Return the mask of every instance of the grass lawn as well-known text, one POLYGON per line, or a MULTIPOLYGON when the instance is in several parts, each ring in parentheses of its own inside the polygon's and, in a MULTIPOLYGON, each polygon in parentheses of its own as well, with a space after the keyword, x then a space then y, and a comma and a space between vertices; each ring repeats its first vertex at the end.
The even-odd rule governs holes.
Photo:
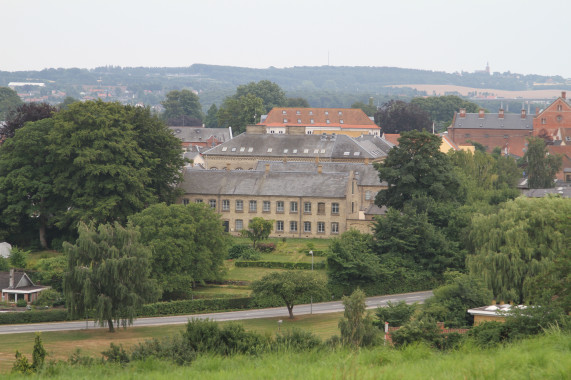
MULTIPOLYGON (((226 261, 227 274, 224 278, 228 281, 247 281, 249 282, 261 279, 265 275, 272 272, 281 272, 289 270, 287 269, 259 268, 254 267, 252 268, 239 267, 235 267, 233 261, 226 261)), ((318 273, 326 277, 326 270, 314 270, 318 273)))
POLYGON ((38 260, 43 259, 55 257, 62 255, 62 253, 60 252, 55 251, 51 250, 45 250, 41 251, 38 251, 30 253, 27 257, 27 267, 31 268, 35 266, 38 261, 38 260))
MULTIPOLYGON (((132 327, 125 329, 117 329, 115 333, 110 333, 105 329, 97 329, 61 332, 45 332, 40 335, 48 354, 47 360, 66 360, 78 347, 84 353, 94 357, 101 357, 100 353, 109 348, 110 343, 122 344, 126 349, 146 339, 159 338, 176 334, 184 330, 185 325, 168 325, 157 327, 132 327)), ((278 328, 278 320, 283 319, 281 329, 286 330, 294 327, 310 331, 324 339, 338 333, 337 324, 343 313, 332 313, 297 316, 293 321, 287 318, 277 318, 246 320, 238 322, 244 325, 247 330, 271 334, 277 333, 278 328)), ((0 335, 0 374, 9 372, 13 364, 15 351, 18 350, 27 356, 31 361, 31 354, 33 349, 35 334, 26 333, 24 334, 10 334, 0 335)), ((221 322, 222 326, 232 322, 221 322)))

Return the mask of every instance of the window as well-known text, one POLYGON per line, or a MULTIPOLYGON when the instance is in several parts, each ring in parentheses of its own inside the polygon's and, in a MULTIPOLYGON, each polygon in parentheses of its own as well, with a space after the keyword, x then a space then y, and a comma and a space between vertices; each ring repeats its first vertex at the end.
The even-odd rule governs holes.
POLYGON ((186 205, 190 204, 189 203, 189 199, 185 198, 183 200, 183 204, 186 205))
POLYGON ((282 113, 283 114, 285 115, 286 114, 286 110, 283 110, 282 113))
POLYGON ((331 233, 334 234, 338 234, 339 232, 339 224, 337 222, 333 222, 332 224, 331 222, 331 233))
POLYGON ((558 105, 557 107, 557 111, 562 111, 562 105, 558 105))
POLYGON ((351 212, 354 213, 355 211, 354 202, 351 202, 351 212))
POLYGON ((332 203, 331 206, 331 213, 334 214, 339 214, 339 203, 332 203))
POLYGON ((252 212, 256 212, 257 210, 257 201, 255 200, 250 200, 249 203, 249 211, 252 212))
POLYGON ((328 111, 325 111, 325 115, 328 115, 329 114, 328 111))
POLYGON ((340 124, 344 124, 344 120, 342 119, 340 119, 340 124))
POLYGON ((223 147, 222 150, 224 152, 226 152, 227 151, 227 147, 223 147))
POLYGON ((245 147, 241 147, 240 150, 240 152, 244 152, 245 151, 245 147))
POLYGON ((561 122, 563 119, 561 115, 558 115, 557 118, 557 122, 561 122))
POLYGON ((301 113, 298 109, 296 112, 296 115, 300 115, 301 113))
POLYGON ((241 231, 243 228, 243 220, 237 219, 235 222, 235 227, 236 231, 241 231))
POLYGON ((290 221, 290 232, 296 232, 297 230, 297 221, 290 221))
POLYGON ((503 137, 504 139, 508 139, 510 137, 508 135, 504 135, 503 137))
POLYGON ((309 111, 309 115, 313 115, 313 111, 309 111))
POLYGON ((276 221, 276 232, 283 232, 284 230, 284 222, 282 221, 276 221))
POLYGON ((298 150, 297 149, 293 149, 292 152, 293 154, 297 154, 298 150))
POLYGON ((236 211, 243 211, 243 201, 241 200, 236 200, 236 208, 235 206, 236 211))
POLYGON ((328 119, 326 119, 326 123, 329 124, 330 122, 330 120, 328 119))
POLYGON ((197 199, 196 198, 195 203, 203 203, 203 200, 201 199, 197 199))
POLYGON ((342 111, 339 111, 338 114, 340 116, 343 114, 342 111))
POLYGON ((283 120, 283 123, 287 123, 288 121, 285 117, 283 120))
POLYGON ((368 189, 365 193, 365 200, 370 200, 371 198, 371 191, 369 190, 368 189))
POLYGON ((309 149, 304 149, 304 154, 308 154, 309 153, 309 149))
POLYGON ((277 201, 276 204, 276 212, 281 213, 285 212, 284 211, 284 202, 282 201, 277 201))
POLYGON ((541 124, 547 124, 546 118, 541 118, 541 124))
POLYGON ((263 201, 263 212, 270 212, 271 202, 269 201, 263 201))
POLYGON ((325 154, 326 150, 325 149, 321 149, 320 152, 321 154, 325 154))
POLYGON ((323 222, 317 222, 317 232, 320 233, 325 233, 325 223, 323 222))
POLYGON ((469 138, 470 136, 470 134, 465 134, 464 137, 469 138))
POLYGON ((210 199, 209 202, 210 207, 214 209, 216 208, 216 200, 214 199, 210 199))
POLYGON ((272 152, 272 148, 268 148, 267 151, 267 153, 271 153, 272 152))
POLYGON ((223 200, 222 206, 222 210, 225 211, 229 211, 230 209, 230 200, 223 200))
POLYGON ((305 223, 304 221, 304 232, 311 232, 311 222, 306 221, 305 223))
POLYGON ((314 124, 314 119, 310 119, 310 123, 313 124, 314 124))
POLYGON ((288 149, 284 149, 283 153, 286 154, 287 154, 289 150, 288 149))
POLYGON ((295 213, 299 212, 298 211, 298 203, 296 202, 290 202, 290 212, 295 213))
POLYGON ((325 213, 325 203, 321 202, 319 203, 318 204, 318 209, 317 211, 318 215, 324 215, 325 213))
POLYGON ((304 213, 311 213, 311 202, 304 202, 304 213))
POLYGON ((301 124, 301 119, 297 119, 297 123, 300 124, 301 124))
POLYGON ((248 150, 248 152, 251 152, 249 153, 253 152, 253 147, 249 147, 248 150))

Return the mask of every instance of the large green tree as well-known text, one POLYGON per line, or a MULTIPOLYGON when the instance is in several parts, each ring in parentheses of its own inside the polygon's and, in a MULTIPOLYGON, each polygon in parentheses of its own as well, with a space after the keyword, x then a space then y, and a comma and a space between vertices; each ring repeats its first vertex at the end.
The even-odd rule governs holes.
POLYGON ((9 111, 17 107, 22 104, 22 101, 18 95, 17 92, 7 87, 0 87, 0 120, 5 120, 9 111))
POLYGON ((218 118, 218 108, 216 104, 212 104, 210 108, 208 110, 204 120, 205 126, 207 128, 217 128, 219 127, 218 118))
POLYGON ((8 113, 5 122, 0 131, 6 138, 10 138, 14 136, 16 130, 23 127, 28 122, 33 122, 52 117, 55 112, 57 112, 57 108, 47 103, 25 103, 12 110, 8 113))
POLYGON ((399 146, 393 148, 383 163, 377 165, 380 180, 387 182, 389 188, 378 192, 375 202, 378 206, 387 206, 402 209, 405 203, 415 198, 428 197, 438 201, 450 201, 461 200, 464 194, 460 193, 460 181, 453 169, 448 156, 440 151, 441 138, 427 132, 412 131, 402 133, 399 142, 399 146))
POLYGON ((380 107, 374 114, 375 123, 380 126, 384 133, 395 134, 415 130, 419 131, 426 130, 431 130, 432 126, 432 121, 428 112, 424 110, 417 105, 399 100, 391 100, 380 107))
POLYGON ((80 220, 101 223, 126 220, 127 216, 142 210, 150 204, 165 200, 172 200, 176 191, 175 186, 181 179, 180 168, 183 164, 180 143, 160 121, 147 109, 97 101, 71 104, 68 110, 60 112, 54 116, 54 126, 48 137, 49 160, 53 165, 52 176, 54 191, 66 201, 65 207, 56 215, 58 227, 66 227, 80 220))
POLYGON ((202 283, 209 281, 220 280, 224 272, 224 266, 223 262, 227 254, 228 236, 225 232, 219 216, 206 205, 192 203, 188 205, 167 205, 163 203, 153 205, 129 218, 130 224, 138 228, 141 234, 141 243, 152 249, 152 266, 153 270, 151 276, 157 280, 163 291, 163 299, 182 298, 187 297, 196 283, 202 283))
POLYGON ((523 158, 526 168, 529 188, 550 188, 555 186, 554 181, 556 174, 561 168, 562 164, 562 160, 561 156, 555 155, 549 155, 546 145, 544 140, 538 137, 528 137, 528 146, 523 158))
POLYGON ((462 108, 466 109, 466 112, 471 113, 479 112, 478 111, 480 107, 476 104, 454 95, 448 95, 444 96, 439 96, 419 97, 411 99, 411 104, 415 104, 430 114, 431 119, 435 122, 437 128, 441 129, 450 126, 455 112, 457 112, 462 108))
POLYGON ((53 164, 45 158, 49 155, 48 142, 48 136, 53 127, 53 120, 47 119, 29 124, 18 129, 16 135, 5 142, 0 148, 0 218, 8 231, 15 232, 29 221, 33 221, 33 227, 37 228, 40 244, 43 249, 48 247, 46 231, 52 222, 52 217, 61 207, 58 196, 53 187, 53 164))
POLYGON ((287 308, 290 318, 294 319, 293 308, 301 299, 305 299, 311 296, 316 298, 323 297, 326 292, 326 283, 324 279, 316 273, 312 271, 289 270, 284 272, 273 272, 266 275, 260 280, 253 282, 251 286, 255 297, 278 297, 283 300, 287 308))
POLYGON ((535 277, 548 271, 555 260, 571 250, 570 241, 567 236, 571 230, 571 199, 553 197, 543 198, 520 198, 501 204, 497 211, 488 215, 474 215, 469 229, 468 248, 473 254, 468 257, 467 265, 471 273, 477 276, 482 276, 495 297, 508 301, 522 302, 527 297, 527 283, 535 277))
POLYGON ((125 228, 116 223, 112 225, 103 223, 96 228, 93 224, 88 225, 80 223, 78 229, 79 236, 75 244, 64 243, 64 251, 68 258, 68 269, 64 277, 64 286, 68 310, 73 317, 81 318, 93 312, 96 321, 103 325, 107 325, 110 332, 114 332, 114 325, 126 327, 135 318, 143 303, 154 301, 158 298, 158 289, 154 281, 149 279, 151 250, 139 241, 139 232, 132 228, 125 228))
POLYGON ((218 121, 221 126, 232 127, 234 134, 238 134, 245 131, 246 126, 249 124, 254 124, 258 121, 260 117, 265 111, 262 99, 252 94, 248 94, 239 97, 239 98, 230 97, 225 100, 218 112, 218 121))
POLYGON ((285 93, 277 84, 267 80, 262 80, 258 82, 251 82, 245 85, 241 85, 237 87, 235 96, 233 96, 236 100, 243 96, 252 95, 261 99, 263 103, 264 113, 268 113, 272 108, 285 106, 287 101, 285 93))
POLYGON ((163 115, 164 120, 166 121, 168 125, 193 126, 198 126, 202 125, 203 114, 198 95, 189 90, 184 89, 180 91, 176 90, 168 92, 166 95, 166 99, 161 103, 165 109, 163 115))

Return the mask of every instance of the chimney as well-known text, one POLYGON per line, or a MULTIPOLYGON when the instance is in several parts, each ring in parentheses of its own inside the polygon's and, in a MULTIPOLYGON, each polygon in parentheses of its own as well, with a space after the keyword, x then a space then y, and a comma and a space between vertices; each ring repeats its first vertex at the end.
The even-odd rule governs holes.
POLYGON ((459 115, 461 118, 465 118, 466 116, 466 110, 465 108, 461 108, 460 111, 459 115))
POLYGON ((523 119, 527 118, 526 117, 527 112, 526 112, 525 108, 522 108, 521 113, 521 118, 523 119))
POLYGON ((364 161, 365 165, 367 165, 369 164, 369 158, 367 157, 365 157, 365 163, 364 161))
POLYGON ((319 162, 319 156, 316 156, 315 159, 315 163, 318 164, 319 162))
POLYGON ((562 91, 561 96, 561 98, 566 99, 566 91, 562 91))
POLYGON ((504 111, 501 107, 498 114, 498 115, 500 119, 503 119, 504 117, 504 111))
POLYGON ((270 165, 271 164, 267 163, 265 165, 265 173, 269 173, 270 169, 270 165))
POLYGON ((317 168, 318 173, 320 174, 322 173, 323 167, 322 165, 318 165, 317 168))
POLYGON ((485 112, 484 109, 479 109, 479 116, 477 116, 481 119, 485 118, 484 117, 485 112))
POLYGON ((536 107, 535 110, 535 114, 538 115, 539 113, 539 109, 540 111, 539 107, 536 107))
POLYGON ((11 269, 10 270, 9 287, 10 288, 14 288, 14 270, 13 268, 11 269))

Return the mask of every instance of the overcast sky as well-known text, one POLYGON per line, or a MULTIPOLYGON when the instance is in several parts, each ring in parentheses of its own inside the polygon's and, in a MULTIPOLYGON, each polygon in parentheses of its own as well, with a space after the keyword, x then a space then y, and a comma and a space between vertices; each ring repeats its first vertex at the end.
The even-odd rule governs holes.
POLYGON ((332 65, 337 66, 389 66, 451 72, 482 70, 488 61, 492 71, 564 76, 571 79, 571 0, 486 0, 474 1, 452 0, 208 0, 88 0, 0 0, 0 70, 13 71, 63 67, 91 68, 104 65, 169 67, 186 66, 197 63, 263 68, 271 66, 279 67, 332 65))

